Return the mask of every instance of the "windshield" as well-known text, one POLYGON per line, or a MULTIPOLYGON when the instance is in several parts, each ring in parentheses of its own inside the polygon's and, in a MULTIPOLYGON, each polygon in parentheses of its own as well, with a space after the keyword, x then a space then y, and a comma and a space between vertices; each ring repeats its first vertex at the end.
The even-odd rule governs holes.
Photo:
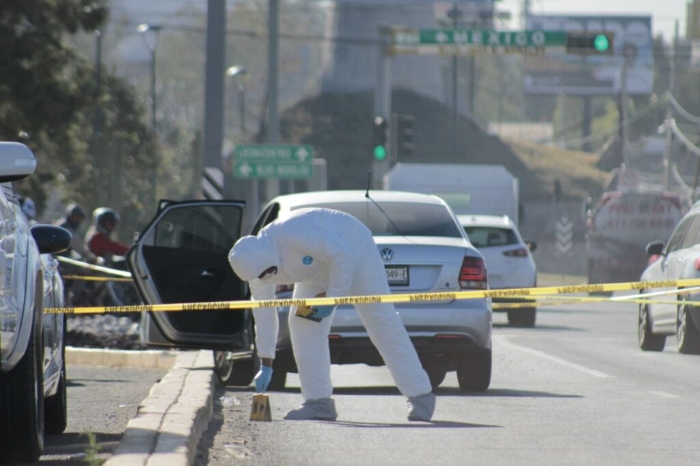
POLYGON ((333 209, 350 214, 366 225, 372 232, 373 236, 418 236, 441 237, 462 237, 460 230, 449 210, 440 205, 405 203, 407 202, 378 202, 379 207, 371 202, 351 202, 346 203, 328 203, 300 206, 296 208, 304 208, 315 207, 333 209))
POLYGON ((513 229, 487 226, 465 226, 464 229, 472 245, 477 248, 485 247, 504 246, 518 244, 519 240, 513 229))

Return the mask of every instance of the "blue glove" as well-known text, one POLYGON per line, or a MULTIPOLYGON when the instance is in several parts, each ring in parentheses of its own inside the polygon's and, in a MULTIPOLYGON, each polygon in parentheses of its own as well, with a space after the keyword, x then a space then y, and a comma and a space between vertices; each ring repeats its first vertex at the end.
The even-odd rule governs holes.
POLYGON ((327 317, 332 313, 335 308, 335 305, 319 305, 313 306, 311 308, 312 311, 311 318, 316 320, 320 322, 323 319, 327 317))
POLYGON ((260 369, 255 377, 254 382, 255 380, 256 393, 263 393, 266 391, 271 379, 273 371, 272 367, 261 365, 260 369))

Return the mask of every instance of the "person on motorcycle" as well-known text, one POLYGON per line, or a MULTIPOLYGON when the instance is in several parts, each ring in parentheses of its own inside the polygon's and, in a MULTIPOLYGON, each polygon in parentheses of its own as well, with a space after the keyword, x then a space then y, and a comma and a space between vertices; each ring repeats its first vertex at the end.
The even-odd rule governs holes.
POLYGON ((72 251, 80 255, 82 260, 91 263, 95 263, 98 257, 90 251, 86 245, 82 237, 78 232, 82 223, 86 218, 86 214, 82 207, 76 203, 70 203, 66 208, 64 217, 54 224, 68 230, 72 236, 69 249, 59 255, 70 257, 72 251))
POLYGON ((105 207, 97 208, 93 213, 94 223, 87 232, 86 237, 87 246, 94 255, 104 258, 106 263, 111 263, 113 255, 125 256, 130 247, 124 243, 111 239, 111 234, 116 228, 120 220, 119 214, 116 210, 105 207))

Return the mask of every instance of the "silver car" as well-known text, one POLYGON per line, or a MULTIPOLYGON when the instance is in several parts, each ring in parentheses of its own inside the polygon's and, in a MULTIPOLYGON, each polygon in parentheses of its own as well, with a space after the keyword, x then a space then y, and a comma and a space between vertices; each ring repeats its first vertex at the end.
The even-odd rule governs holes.
MULTIPOLYGON (((438 197, 421 194, 380 191, 328 191, 279 196, 266 205, 250 233, 255 234, 267 224, 298 208, 321 207, 344 211, 364 222, 373 232, 379 253, 384 260, 392 293, 410 293, 441 292, 488 288, 483 256, 472 246, 448 205, 438 197)), ((245 285, 233 274, 227 261, 228 251, 238 237, 243 206, 230 201, 188 201, 163 204, 153 222, 146 228, 127 258, 139 290, 145 302, 201 302, 241 299, 248 295, 245 285)), ((478 299, 409 303, 401 303, 396 306, 434 387, 440 386, 448 371, 457 371, 460 387, 466 391, 485 391, 490 385, 492 361, 491 346, 492 312, 490 299, 478 299)), ((247 385, 252 381, 258 364, 254 349, 253 325, 250 311, 151 312, 142 319, 145 340, 149 345, 215 349, 217 372, 221 381, 228 384, 247 385)), ((384 364, 352 306, 340 306, 336 311, 329 338, 332 362, 336 364, 364 364, 379 366, 384 364)), ((280 308, 280 330, 271 389, 284 388, 287 373, 296 371, 287 324, 289 308, 280 308)), ((291 286, 278 287, 278 298, 291 297, 291 286)))
POLYGON ((42 454, 45 434, 58 434, 65 430, 67 423, 67 408, 64 333, 65 315, 59 314, 44 315, 44 308, 63 308, 63 283, 57 271, 57 261, 48 255, 64 251, 69 247, 71 234, 63 228, 47 225, 31 226, 20 208, 19 197, 10 183, 30 176, 36 168, 36 162, 32 153, 25 145, 0 141, 0 462, 33 462, 42 454))
MULTIPOLYGON (((655 288, 640 291, 641 293, 652 292, 648 303, 640 304, 638 322, 638 339, 640 348, 645 351, 660 351, 664 349, 667 336, 676 334, 679 353, 700 354, 700 307, 682 303, 700 300, 700 292, 696 291, 677 295, 680 305, 670 303, 676 297, 672 294, 661 294, 657 292, 675 291, 675 288, 655 288)), ((700 278, 700 202, 697 202, 681 219, 667 242, 660 240, 649 243, 646 249, 650 257, 649 264, 642 274, 641 281, 696 279, 700 278)))

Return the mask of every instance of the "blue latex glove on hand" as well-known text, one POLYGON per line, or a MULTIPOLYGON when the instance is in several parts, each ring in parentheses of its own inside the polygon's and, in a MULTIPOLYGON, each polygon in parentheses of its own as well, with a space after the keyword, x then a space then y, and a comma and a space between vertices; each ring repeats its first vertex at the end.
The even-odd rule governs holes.
POLYGON ((335 305, 319 305, 311 307, 312 311, 311 318, 315 319, 315 320, 319 321, 327 317, 332 313, 335 308, 335 305))
POLYGON ((264 393, 267 389, 271 380, 273 370, 270 366, 261 365, 260 369, 254 379, 255 383, 256 393, 264 393))

